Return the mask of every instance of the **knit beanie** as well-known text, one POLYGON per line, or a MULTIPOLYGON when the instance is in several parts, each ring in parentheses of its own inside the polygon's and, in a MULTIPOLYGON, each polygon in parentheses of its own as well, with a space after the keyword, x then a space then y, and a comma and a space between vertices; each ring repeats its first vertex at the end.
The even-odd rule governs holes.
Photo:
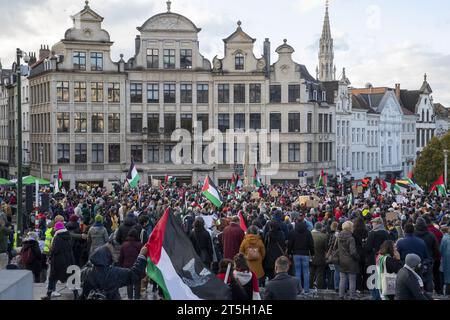
POLYGON ((421 259, 418 255, 414 254, 408 254, 405 259, 405 264, 412 268, 414 268, 420 264, 421 260, 421 259))
POLYGON ((65 228, 64 223, 59 221, 55 224, 54 228, 56 232, 57 231, 65 228))
POLYGON ((95 222, 99 223, 103 223, 103 216, 99 214, 98 213, 95 217, 95 222))

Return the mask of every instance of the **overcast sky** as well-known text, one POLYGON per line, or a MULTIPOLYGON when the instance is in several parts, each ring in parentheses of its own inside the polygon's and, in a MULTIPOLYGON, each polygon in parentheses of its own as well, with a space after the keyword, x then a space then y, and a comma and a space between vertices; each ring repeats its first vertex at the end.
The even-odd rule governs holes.
MULTIPOLYGON (((401 83, 402 87, 416 90, 421 87, 424 72, 428 74, 428 80, 434 92, 434 100, 450 108, 450 14, 450 1, 442 0, 330 0, 330 14, 332 33, 335 43, 335 62, 339 75, 344 66, 347 70, 347 75, 355 87, 364 86, 368 81, 375 86, 387 86, 394 87, 395 83, 401 83)), ((223 39, 235 31, 237 21, 241 19, 243 30, 258 40, 255 44, 255 55, 261 55, 264 38, 269 37, 272 44, 272 64, 276 59, 275 49, 286 38, 296 51, 293 56, 297 62, 306 65, 310 73, 314 76, 318 58, 318 44, 323 22, 325 0, 172 0, 172 11, 186 16, 202 29, 199 35, 200 49, 203 55, 211 60, 216 55, 223 57, 223 39)), ((42 43, 51 46, 63 38, 65 30, 72 26, 71 15, 84 8, 84 0, 0 0, 0 57, 4 68, 9 68, 14 60, 15 47, 27 51, 37 51, 42 43)), ((136 27, 141 26, 150 16, 167 10, 165 0, 90 0, 90 7, 104 18, 103 26, 110 34, 113 42, 112 59, 117 62, 120 53, 124 53, 127 61, 133 54, 136 27)))

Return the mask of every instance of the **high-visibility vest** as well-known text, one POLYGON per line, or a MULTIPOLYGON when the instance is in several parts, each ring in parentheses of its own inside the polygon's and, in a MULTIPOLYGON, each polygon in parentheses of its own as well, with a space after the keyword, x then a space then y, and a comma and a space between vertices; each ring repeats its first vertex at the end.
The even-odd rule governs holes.
POLYGON ((14 239, 12 249, 16 249, 17 247, 17 232, 15 232, 14 235, 14 239))
POLYGON ((44 251, 43 249, 44 254, 48 254, 49 253, 51 248, 51 243, 53 238, 52 231, 53 233, 53 228, 48 228, 45 233, 45 238, 44 247, 44 251))

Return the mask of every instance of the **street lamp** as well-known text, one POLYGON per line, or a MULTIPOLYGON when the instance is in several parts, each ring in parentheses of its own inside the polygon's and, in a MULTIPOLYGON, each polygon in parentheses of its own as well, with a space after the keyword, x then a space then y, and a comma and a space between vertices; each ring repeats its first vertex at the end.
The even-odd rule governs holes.
POLYGON ((447 190, 447 163, 449 150, 445 149, 444 151, 443 149, 444 155, 444 175, 445 187, 446 192, 447 190))
POLYGON ((43 147, 41 144, 39 147, 39 151, 40 167, 40 178, 43 179, 43 164, 42 160, 43 152, 43 147))
POLYGON ((17 159, 18 163, 17 186, 17 227, 17 246, 20 246, 22 241, 23 223, 22 200, 22 194, 23 190, 22 181, 22 127, 21 84, 21 67, 20 62, 22 57, 24 61, 27 64, 30 60, 29 56, 24 52, 18 48, 16 50, 17 65, 16 63, 17 85, 17 145, 18 155, 17 159))

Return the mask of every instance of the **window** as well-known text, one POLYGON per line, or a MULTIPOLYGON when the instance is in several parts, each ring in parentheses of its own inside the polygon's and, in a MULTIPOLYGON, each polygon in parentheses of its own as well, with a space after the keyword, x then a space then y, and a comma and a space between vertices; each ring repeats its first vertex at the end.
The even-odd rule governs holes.
POLYGON ((289 85, 288 87, 289 103, 295 103, 300 102, 300 85, 298 84, 295 85, 289 85))
POLYGON ((250 84, 249 87, 249 93, 250 103, 261 103, 261 84, 250 84))
POLYGON ((250 129, 256 130, 260 130, 261 128, 261 114, 257 113, 254 113, 250 114, 250 129))
POLYGON ((167 163, 172 163, 172 159, 171 155, 173 147, 173 145, 165 145, 164 148, 164 162, 167 163))
POLYGON ((307 143, 307 162, 312 162, 312 143, 307 143))
POLYGON ((291 162, 300 162, 300 144, 298 143, 289 143, 288 146, 288 161, 291 162))
POLYGON ((325 133, 329 132, 328 129, 328 114, 325 114, 323 115, 324 119, 324 128, 323 132, 325 133))
POLYGON ((85 71, 86 69, 86 53, 84 52, 75 51, 73 54, 73 69, 85 71))
POLYGON ((96 143, 92 144, 92 163, 104 163, 104 144, 99 144, 96 143))
POLYGON ((324 143, 318 143, 318 161, 321 162, 323 161, 323 147, 324 143))
POLYGON ((75 146, 75 163, 87 163, 87 144, 85 143, 76 143, 75 146))
POLYGON ((133 133, 142 133, 143 125, 143 118, 141 113, 131 113, 130 116, 130 132, 133 133))
POLYGON ((391 164, 392 164, 392 146, 388 146, 388 163, 391 164))
POLYGON ((381 165, 384 165, 384 159, 385 153, 384 146, 381 146, 381 165))
POLYGON ((159 127, 160 129, 159 122, 159 114, 148 114, 147 119, 148 133, 153 134, 159 134, 159 127))
POLYGON ((70 123, 70 114, 65 112, 63 113, 57 113, 57 132, 60 133, 69 133, 70 123))
POLYGON ((159 103, 159 84, 147 84, 147 103, 159 103))
POLYGON ((245 84, 234 84, 234 103, 245 103, 245 84))
POLYGON ((103 69, 103 53, 95 52, 91 52, 91 71, 102 71, 103 69))
POLYGON ((148 148, 148 163, 159 163, 159 146, 157 145, 149 145, 148 148))
POLYGON ((319 133, 323 133, 323 114, 319 114, 318 127, 319 128, 318 131, 319 133))
POLYGON ((74 82, 74 101, 77 102, 86 102, 86 82, 74 82))
POLYGON ((164 103, 176 103, 176 85, 174 84, 164 84, 164 103))
POLYGON ((328 127, 328 132, 331 133, 333 132, 332 119, 332 114, 329 114, 328 117, 329 124, 328 127))
POLYGON ((289 132, 300 132, 300 113, 289 113, 288 118, 288 128, 289 132))
POLYGON ((270 103, 281 103, 281 85, 270 85, 270 103))
POLYGON ((142 145, 131 145, 131 160, 135 162, 136 163, 142 163, 143 161, 143 150, 142 145))
POLYGON ((163 56, 164 69, 174 69, 175 67, 175 50, 173 49, 164 49, 164 58, 163 56))
POLYGON ((108 83, 108 102, 115 103, 119 103, 120 101, 120 83, 108 83))
POLYGON ((94 102, 103 102, 103 83, 99 82, 92 82, 91 85, 91 101, 94 102))
POLYGON ((151 69, 155 69, 159 68, 159 50, 157 49, 147 49, 147 68, 151 69))
POLYGON ((113 113, 108 115, 108 132, 111 133, 120 133, 120 114, 118 113, 113 113))
POLYGON ((142 84, 140 83, 130 83, 130 93, 131 103, 142 103, 142 84))
POLYGON ((229 84, 219 84, 218 87, 218 103, 229 103, 229 84))
POLYGON ((244 55, 241 53, 237 53, 235 56, 235 70, 244 70, 244 55))
POLYGON ((226 132, 230 127, 230 119, 229 114, 218 114, 218 128, 220 132, 226 132))
POLYGON ((58 144, 58 149, 57 154, 58 160, 57 160, 59 164, 66 163, 70 163, 70 145, 68 144, 58 144))
POLYGON ((312 133, 312 113, 308 113, 307 116, 307 133, 312 133))
POLYGON ((60 102, 68 102, 69 100, 69 82, 67 81, 58 81, 57 84, 57 101, 60 102))
POLYGON ((93 113, 92 116, 92 132, 95 133, 103 133, 104 131, 104 117, 103 113, 93 113))
POLYGON ((186 130, 190 132, 194 131, 193 130, 192 118, 192 114, 181 114, 180 117, 180 124, 181 128, 186 130))
POLYGON ((164 114, 164 132, 167 134, 172 134, 172 133, 176 128, 176 114, 164 114))
POLYGON ((318 94, 317 90, 314 90, 313 93, 313 100, 316 101, 318 100, 318 94))
POLYGON ((86 133, 87 131, 87 113, 75 113, 74 119, 75 125, 75 133, 86 133))
POLYGON ((322 101, 326 101, 326 91, 322 91, 322 101))
POLYGON ((192 84, 181 84, 180 87, 180 102, 182 103, 186 103, 191 104, 192 102, 192 84))
POLYGON ((190 49, 181 49, 180 52, 180 68, 183 69, 191 69, 192 67, 192 50, 190 49))
POLYGON ((109 163, 120 163, 120 144, 109 144, 109 152, 108 156, 109 160, 109 163))
POLYGON ((237 130, 245 130, 245 114, 237 113, 239 114, 234 114, 234 129, 237 130))
POLYGON ((208 103, 209 99, 209 85, 207 84, 197 84, 197 103, 199 104, 203 103, 204 104, 208 103))
POLYGON ((270 116, 270 130, 273 131, 278 130, 280 133, 281 131, 281 113, 271 113, 270 116))

